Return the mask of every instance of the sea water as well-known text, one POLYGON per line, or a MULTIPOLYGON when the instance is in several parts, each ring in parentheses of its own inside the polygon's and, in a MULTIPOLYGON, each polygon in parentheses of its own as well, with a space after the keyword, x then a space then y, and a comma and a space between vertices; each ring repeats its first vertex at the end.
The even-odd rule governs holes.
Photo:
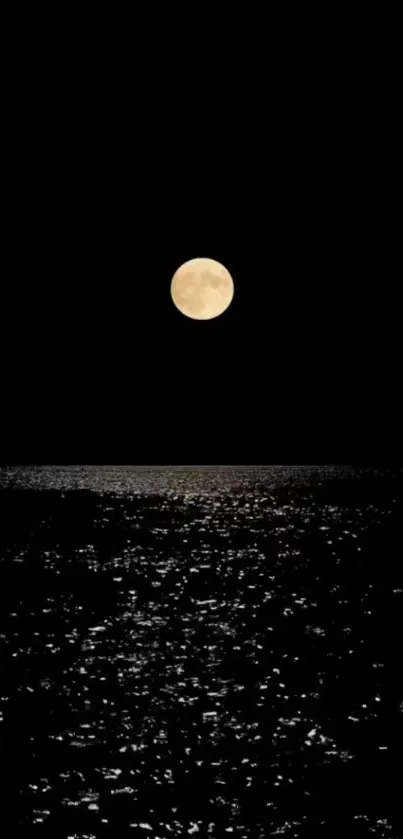
POLYGON ((339 837, 341 829, 355 837, 399 837, 403 697, 401 656, 397 645, 403 624, 402 472, 325 467, 135 469, 120 467, 9 468, 0 470, 0 756, 3 817, 12 835, 66 837, 140 836, 339 837))

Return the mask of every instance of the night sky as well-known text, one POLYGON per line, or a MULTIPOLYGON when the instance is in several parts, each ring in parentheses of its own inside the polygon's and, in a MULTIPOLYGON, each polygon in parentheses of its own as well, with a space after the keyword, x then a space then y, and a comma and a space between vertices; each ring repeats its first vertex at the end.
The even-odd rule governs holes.
POLYGON ((13 183, 6 222, 1 321, 2 386, 1 462, 208 463, 262 463, 396 460, 400 453, 399 360, 400 309, 398 298, 401 271, 396 268, 397 222, 393 208, 393 168, 386 150, 389 127, 384 95, 370 84, 355 88, 350 80, 323 81, 319 73, 317 84, 304 88, 297 75, 284 79, 266 108, 260 95, 200 101, 196 95, 177 103, 161 93, 152 110, 136 99, 140 119, 104 93, 68 97, 70 81, 48 80, 39 98, 26 74, 20 81, 19 118, 9 157, 13 183), (204 323, 187 319, 174 308, 169 293, 171 277, 183 260, 205 255, 222 262, 234 276, 235 294, 231 307, 218 319, 204 323))

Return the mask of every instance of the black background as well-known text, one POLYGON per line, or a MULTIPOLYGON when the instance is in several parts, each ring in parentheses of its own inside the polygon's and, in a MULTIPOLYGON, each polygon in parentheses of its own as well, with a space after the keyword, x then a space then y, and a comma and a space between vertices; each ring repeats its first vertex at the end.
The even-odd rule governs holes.
POLYGON ((234 58, 223 74, 190 64, 191 82, 180 61, 177 77, 158 72, 156 85, 140 63, 123 82, 123 67, 106 61, 59 60, 59 43, 10 71, 9 180, 1 312, 3 462, 245 463, 394 460, 399 457, 399 335, 400 323, 393 155, 395 108, 379 73, 379 58, 346 48, 326 60, 326 43, 279 63, 270 58, 267 77, 260 71, 245 78, 245 57, 234 58), (184 318, 173 306, 169 292, 171 277, 183 260, 207 255, 224 263, 235 279, 233 305, 217 320, 201 323, 184 318))

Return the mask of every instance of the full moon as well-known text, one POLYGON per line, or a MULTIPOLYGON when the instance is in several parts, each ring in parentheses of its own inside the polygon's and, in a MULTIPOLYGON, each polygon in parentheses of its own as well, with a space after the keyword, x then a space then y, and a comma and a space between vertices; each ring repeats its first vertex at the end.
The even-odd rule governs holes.
POLYGON ((210 258, 194 258, 182 264, 175 273, 171 282, 171 296, 176 307, 186 316, 194 319, 205 320, 216 318, 228 308, 232 300, 234 292, 234 284, 230 272, 220 263, 210 258))

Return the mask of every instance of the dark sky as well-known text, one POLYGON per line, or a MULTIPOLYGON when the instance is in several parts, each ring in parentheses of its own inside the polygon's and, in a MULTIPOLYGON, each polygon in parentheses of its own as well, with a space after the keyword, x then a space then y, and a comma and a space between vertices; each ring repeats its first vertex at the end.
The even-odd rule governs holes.
POLYGON ((205 121, 193 101, 168 108, 163 96, 153 115, 136 121, 114 102, 75 99, 66 118, 66 89, 57 85, 38 103, 24 77, 23 128, 16 130, 11 160, 13 182, 5 231, 6 245, 1 314, 2 402, 1 462, 256 463, 396 460, 400 454, 399 385, 400 317, 395 256, 397 228, 389 189, 393 173, 383 145, 387 114, 374 121, 374 89, 351 102, 326 85, 311 92, 309 101, 294 77, 267 110, 256 103, 228 107, 224 98, 205 121), (184 318, 172 305, 169 292, 171 276, 183 260, 206 255, 223 262, 234 277, 235 294, 232 306, 219 319, 201 323, 184 318))

